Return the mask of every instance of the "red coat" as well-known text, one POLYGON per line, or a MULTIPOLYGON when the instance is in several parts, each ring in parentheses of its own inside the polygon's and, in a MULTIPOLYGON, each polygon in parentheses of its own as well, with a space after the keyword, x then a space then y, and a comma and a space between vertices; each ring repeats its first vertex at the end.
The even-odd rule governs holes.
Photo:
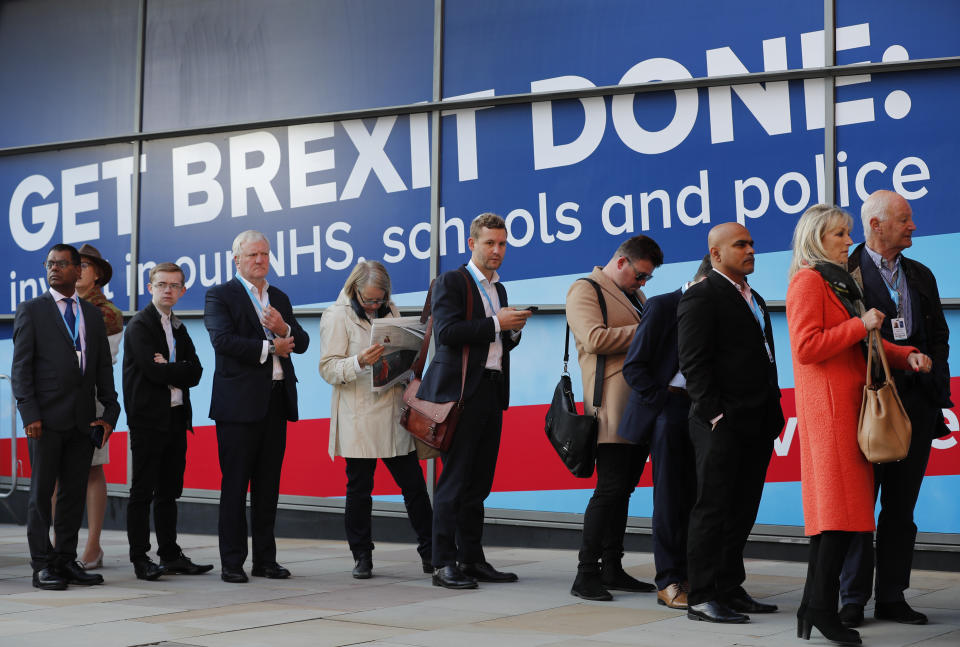
MULTIPOLYGON (((865 381, 866 363, 860 342, 868 333, 859 318, 852 318, 820 274, 810 269, 800 269, 791 280, 787 292, 786 309, 794 371, 796 404, 801 455, 801 478, 805 533, 812 536, 828 530, 843 531, 871 531, 875 529, 873 467, 860 452, 857 440, 857 426, 865 381)), ((883 345, 892 368, 907 369, 907 356, 917 348, 891 344, 884 340, 883 345)))

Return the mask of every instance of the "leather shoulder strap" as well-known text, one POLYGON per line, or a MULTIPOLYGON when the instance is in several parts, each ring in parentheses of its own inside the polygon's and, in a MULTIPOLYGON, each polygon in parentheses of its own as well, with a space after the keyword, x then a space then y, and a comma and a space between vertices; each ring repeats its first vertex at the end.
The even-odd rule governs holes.
MULTIPOLYGON (((605 355, 597 355, 597 361, 595 377, 593 405, 595 409, 600 407, 602 400, 602 390, 605 368, 605 355)), ((597 295, 604 325, 606 326, 608 322, 606 305, 602 290, 598 283, 592 279, 584 277, 579 279, 587 282, 592 285, 597 295)), ((563 360, 564 364, 564 371, 566 374, 569 358, 569 343, 570 331, 569 324, 566 325, 566 332, 564 354, 563 360)))

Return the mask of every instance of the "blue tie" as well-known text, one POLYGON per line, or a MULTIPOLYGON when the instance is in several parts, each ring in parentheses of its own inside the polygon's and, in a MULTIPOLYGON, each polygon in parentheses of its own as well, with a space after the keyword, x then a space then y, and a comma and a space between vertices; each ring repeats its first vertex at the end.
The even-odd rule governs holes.
MULTIPOLYGON (((65 309, 64 319, 68 329, 68 333, 73 336, 76 329, 76 318, 73 307, 74 303, 73 299, 65 298, 66 311, 65 309)), ((80 351, 81 349, 79 333, 74 340, 75 350, 80 351)))

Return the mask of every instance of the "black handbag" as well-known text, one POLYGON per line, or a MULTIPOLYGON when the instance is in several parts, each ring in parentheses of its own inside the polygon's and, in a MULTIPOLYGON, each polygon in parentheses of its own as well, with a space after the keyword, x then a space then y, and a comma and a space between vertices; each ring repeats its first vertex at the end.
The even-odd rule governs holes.
MULTIPOLYGON (((570 377, 568 371, 570 330, 567 324, 563 361, 563 370, 545 418, 545 430, 548 439, 564 464, 575 477, 586 478, 592 476, 595 467, 598 427, 597 415, 580 415, 577 410, 570 377)), ((602 400, 603 377, 605 368, 605 356, 597 355, 597 361, 593 405, 595 410, 600 407, 602 400)), ((608 323, 605 300, 598 284, 591 279, 583 278, 593 286, 597 294, 604 324, 608 323)))

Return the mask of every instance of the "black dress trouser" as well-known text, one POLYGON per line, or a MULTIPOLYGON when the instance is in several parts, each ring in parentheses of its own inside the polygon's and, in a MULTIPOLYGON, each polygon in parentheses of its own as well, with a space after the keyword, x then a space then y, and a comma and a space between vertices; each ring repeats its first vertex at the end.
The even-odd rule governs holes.
MULTIPOLYGON (((351 550, 355 554, 372 551, 374 547, 371 530, 372 496, 377 458, 345 458, 347 482, 344 520, 347 539, 351 550)), ((418 552, 424 560, 430 560, 432 556, 432 521, 433 513, 423 474, 417 455, 414 451, 408 454, 381 459, 401 490, 407 514, 418 540, 418 552)))
POLYGON ((127 530, 130 561, 136 562, 147 558, 147 554, 150 550, 150 510, 152 502, 154 526, 157 538, 158 554, 161 560, 175 560, 182 551, 177 542, 177 500, 182 494, 187 450, 185 410, 183 406, 172 407, 169 426, 166 430, 146 429, 131 426, 129 433, 132 457, 132 479, 127 509, 127 530))
POLYGON ((33 571, 48 568, 56 569, 77 558, 78 532, 82 522, 89 472, 94 448, 87 429, 54 430, 44 425, 40 437, 27 439, 31 466, 31 477, 27 519, 27 534, 33 571), (55 517, 53 521, 56 545, 50 544, 49 533, 51 522, 52 496, 58 481, 55 517))
POLYGON ((278 382, 273 386, 267 414, 264 419, 248 423, 216 421, 219 460, 222 476, 218 528, 221 563, 224 568, 241 569, 248 555, 247 538, 246 498, 248 486, 250 490, 250 520, 252 543, 252 560, 254 566, 276 564, 276 545, 274 530, 282 466, 286 440, 286 398, 283 382, 278 382))

